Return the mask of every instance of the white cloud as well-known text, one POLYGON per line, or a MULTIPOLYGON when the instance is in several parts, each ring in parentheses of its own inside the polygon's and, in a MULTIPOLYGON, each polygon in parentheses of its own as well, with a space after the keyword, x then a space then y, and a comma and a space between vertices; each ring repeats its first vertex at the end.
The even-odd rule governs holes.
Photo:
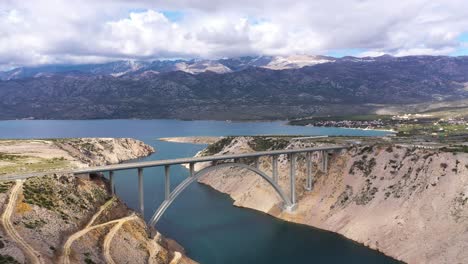
POLYGON ((0 4, 0 67, 49 63, 63 63, 96 62, 124 58, 145 59, 164 58, 219 57, 260 54, 273 55, 298 54, 324 54, 338 50, 362 50, 364 55, 390 53, 398 56, 417 54, 452 54, 464 45, 458 37, 468 30, 468 2, 461 0, 448 0, 440 2, 425 0, 388 1, 384 0, 350 0, 346 1, 328 0, 311 1, 307 0, 290 1, 286 0, 241 0, 233 1, 193 0, 154 1, 146 0, 104 0, 100 1, 88 0, 71 1, 61 0, 3 0, 0 4), (183 14, 175 21, 163 11, 170 11, 183 14))

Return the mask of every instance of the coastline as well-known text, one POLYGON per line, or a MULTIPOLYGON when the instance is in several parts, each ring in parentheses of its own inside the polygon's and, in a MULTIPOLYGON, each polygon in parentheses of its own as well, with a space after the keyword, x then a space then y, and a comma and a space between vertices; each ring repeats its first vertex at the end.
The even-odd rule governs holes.
POLYGON ((0 195, 0 205, 13 202, 17 208, 7 219, 2 221, 3 227, 11 221, 15 225, 8 234, 2 236, 0 254, 22 262, 29 257, 25 249, 17 246, 16 241, 23 241, 25 247, 34 249, 39 257, 49 263, 56 261, 90 263, 113 262, 112 258, 130 263, 152 263, 160 260, 164 263, 196 263, 186 256, 184 248, 172 240, 161 235, 145 222, 143 218, 125 204, 122 199, 111 194, 108 181, 103 177, 77 177, 71 174, 50 172, 54 168, 61 170, 118 163, 148 156, 155 152, 154 148, 138 140, 130 138, 69 138, 63 139, 32 140, 28 139, 10 140, 0 140, 0 169, 4 172, 12 171, 14 178, 8 180, 0 176, 2 191, 0 195), (21 179, 17 176, 28 172, 39 176, 21 179), (18 194, 13 190, 4 189, 12 185, 18 188, 18 194), (82 242, 81 236, 86 236, 88 242, 82 242), (135 250, 134 244, 139 244, 143 246, 135 250), (88 248, 86 243, 91 243, 95 248, 88 248), (89 232, 98 228, 101 233, 89 232), (25 171, 26 167, 37 171, 25 171), (159 234, 152 238, 153 233, 159 234), (114 248, 125 249, 121 251, 114 248), (85 227, 82 223, 88 223, 85 227), (99 251, 102 246, 103 252, 99 251), (10 196, 7 200, 8 192, 10 196))
POLYGON ((335 128, 346 129, 355 130, 374 131, 385 132, 394 134, 398 133, 398 131, 391 129, 370 128, 349 127, 331 126, 322 126, 306 125, 296 125, 288 123, 286 123, 286 125, 291 126, 308 127, 327 128, 335 128))
MULTIPOLYGON (((351 240, 399 261, 411 263, 457 263, 467 255, 463 245, 467 235, 460 230, 464 228, 461 218, 449 218, 442 222, 435 219, 452 216, 455 207, 459 216, 467 215, 462 205, 453 205, 453 203, 468 195, 463 187, 466 181, 462 176, 468 167, 457 166, 458 162, 467 164, 466 154, 457 154, 456 163, 452 153, 431 153, 427 150, 405 148, 397 146, 390 147, 376 145, 371 148, 365 147, 355 147, 349 154, 335 155, 329 164, 338 163, 340 166, 330 166, 329 171, 326 175, 320 172, 316 176, 313 192, 306 192, 301 186, 296 190, 298 198, 298 207, 294 213, 283 212, 278 206, 279 200, 276 193, 259 177, 233 169, 220 169, 217 173, 209 174, 198 181, 230 196, 234 206, 256 210, 282 220, 336 233, 351 240), (438 209, 437 214, 431 206, 433 192, 445 192, 444 196, 435 200, 438 209), (392 161, 403 167, 399 172, 393 172, 392 161), (425 242, 425 246, 417 247, 410 251, 406 248, 425 242), (426 239, 432 234, 437 234, 440 240, 426 239), (360 163, 369 167, 369 171, 360 168, 360 163), (425 223, 425 229, 417 229, 421 222, 425 223), (421 157, 418 162, 408 162, 416 157, 421 157), (376 159, 367 159, 367 154, 376 159), (423 174, 426 170, 434 173, 423 174), (414 215, 415 210, 422 213, 414 215), (437 255, 428 253, 437 251, 437 255), (445 176, 438 179, 437 175, 445 176), (407 182, 401 180, 412 179, 407 182)), ((280 185, 287 189, 290 182, 286 176, 289 166, 284 161, 280 166, 280 185)), ((241 140, 227 145, 220 153, 225 153, 229 149, 237 149, 246 143, 241 140)), ((297 163, 301 171, 296 177, 296 181, 302 182, 304 178, 304 164, 297 163)), ((259 161, 264 171, 269 169, 269 160, 259 161)))
MULTIPOLYGON (((230 193, 221 191, 215 188, 208 183, 201 181, 197 181, 197 183, 201 184, 223 195, 226 195, 232 202, 232 206, 244 210, 249 210, 257 214, 264 215, 274 218, 275 220, 284 222, 289 224, 301 226, 311 229, 334 234, 338 236, 342 239, 348 240, 353 243, 367 248, 380 253, 399 262, 403 264, 407 263, 402 260, 395 257, 377 248, 365 243, 354 240, 338 232, 331 229, 326 229, 305 223, 295 221, 289 218, 283 218, 269 211, 266 212, 258 209, 247 206, 245 206, 236 203, 236 201, 230 193)), ((184 167, 188 169, 188 167, 184 167)))
POLYGON ((204 136, 189 136, 187 137, 167 137, 159 138, 156 140, 167 142, 176 143, 197 144, 203 145, 215 143, 217 141, 223 138, 224 137, 204 136))

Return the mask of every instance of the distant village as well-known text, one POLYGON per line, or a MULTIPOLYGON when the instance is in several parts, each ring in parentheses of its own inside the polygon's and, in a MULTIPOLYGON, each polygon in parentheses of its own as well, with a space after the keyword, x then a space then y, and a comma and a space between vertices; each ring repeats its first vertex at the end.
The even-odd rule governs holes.
POLYGON ((341 120, 337 121, 333 120, 327 120, 313 121, 308 125, 310 126, 325 127, 334 127, 351 128, 372 129, 383 129, 386 124, 380 119, 376 120, 370 120, 366 121, 354 120, 353 121, 349 120, 341 120))
POLYGON ((371 120, 309 120, 309 126, 326 127, 358 128, 361 129, 391 129, 403 125, 415 125, 422 124, 433 127, 438 125, 438 131, 443 132, 447 126, 465 126, 468 131, 468 122, 464 117, 456 118, 437 118, 431 115, 425 114, 403 114, 401 115, 395 115, 390 118, 386 118, 371 120))

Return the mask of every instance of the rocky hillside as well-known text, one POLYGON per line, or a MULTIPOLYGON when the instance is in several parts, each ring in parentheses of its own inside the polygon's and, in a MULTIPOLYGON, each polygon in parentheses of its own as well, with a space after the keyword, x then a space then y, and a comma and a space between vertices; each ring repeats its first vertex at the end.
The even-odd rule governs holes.
POLYGON ((77 138, 75 139, 20 140, 0 140, 0 176, 5 175, 22 174, 34 172, 45 172, 93 166, 105 165, 146 156, 154 152, 153 148, 138 140, 126 138, 77 138))
POLYGON ((0 242, 0 261, 9 261, 3 263, 193 263, 172 246, 172 243, 147 226, 143 219, 138 216, 123 204, 118 198, 109 196, 107 183, 101 177, 90 180, 85 180, 68 175, 56 176, 33 177, 24 182, 16 182, 2 183, 5 187, 0 195, 0 204, 3 208, 1 237, 0 242), (13 202, 9 218, 6 218, 8 204, 13 202), (17 194, 13 194, 17 185, 21 187, 17 194), (12 225, 8 225, 7 221, 11 221, 12 225))
MULTIPOLYGON (((220 119, 283 119, 293 117, 323 114, 339 115, 345 112, 351 114, 375 112, 387 106, 398 105, 400 110, 402 105, 438 102, 447 102, 468 98, 468 57, 435 57, 427 56, 395 57, 383 56, 376 58, 345 58, 300 68, 276 70, 260 67, 248 67, 235 71, 223 74, 205 72, 195 75, 187 72, 173 71, 160 73, 152 71, 136 72, 118 77, 85 73, 69 72, 16 80, 0 81, 0 119, 32 118, 43 119, 145 118, 220 119)), ((234 67, 243 60, 232 60, 225 63, 234 67)), ((277 62, 274 67, 283 67, 283 63, 277 62)))
MULTIPOLYGON (((77 178, 71 175, 59 175, 55 174, 8 182, 0 182, 0 206, 2 213, 0 235, 0 263, 179 263, 194 263, 183 255, 183 250, 174 242, 163 237, 153 229, 148 227, 142 218, 133 212, 116 197, 111 197, 108 181, 98 176, 87 179, 77 178)), ((56 160, 58 155, 64 155, 62 161, 64 166, 77 165, 83 166, 107 164, 148 155, 155 150, 136 139, 107 139, 95 138, 93 139, 75 139, 20 141, 3 141, 3 148, 12 151, 0 157, 6 160, 3 166, 10 162, 30 161, 40 168, 48 168, 48 162, 56 160)))
POLYGON ((58 74, 76 74, 107 75, 117 77, 125 75, 154 74, 177 71, 182 71, 193 74, 208 72, 224 73, 242 70, 251 67, 259 67, 273 69, 289 69, 300 68, 317 64, 329 62, 333 62, 340 59, 323 56, 301 55, 292 55, 290 56, 249 56, 216 60, 166 60, 144 61, 118 61, 101 64, 85 64, 63 65, 48 65, 32 67, 21 67, 6 71, 0 71, 0 80, 11 80, 29 78, 33 78, 58 74))
MULTIPOLYGON (((327 175, 315 168, 314 188, 310 192, 305 190, 305 170, 304 157, 299 157, 297 181, 298 207, 293 213, 288 214, 280 210, 280 199, 269 185, 258 176, 236 169, 227 169, 214 172, 201 179, 202 182, 230 195, 234 200, 235 205, 259 210, 283 219, 339 233, 349 238, 400 260, 410 263, 465 263, 468 259, 468 178, 468 154, 411 148, 387 144, 371 144, 373 145, 353 146, 348 150, 330 155, 329 170, 327 175)), ((292 143, 284 138, 280 139, 240 137, 242 138, 228 138, 210 147, 199 155, 222 153, 246 152, 279 147, 294 148, 325 144, 323 143, 292 143)), ((288 194, 288 163, 286 157, 280 157, 280 184, 288 194)), ((266 159, 261 162, 262 171, 271 171, 270 161, 266 159)))

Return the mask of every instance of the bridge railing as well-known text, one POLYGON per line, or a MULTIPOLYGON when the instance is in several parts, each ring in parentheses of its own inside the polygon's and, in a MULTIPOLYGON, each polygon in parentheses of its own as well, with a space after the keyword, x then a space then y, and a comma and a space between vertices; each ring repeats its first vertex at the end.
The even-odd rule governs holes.
POLYGON ((289 154, 293 154, 323 151, 331 151, 345 149, 347 146, 330 146, 328 147, 307 148, 299 149, 291 149, 267 151, 254 152, 248 153, 236 154, 218 155, 184 158, 140 162, 124 163, 119 164, 102 166, 85 168, 72 171, 76 174, 100 172, 133 169, 171 165, 175 165, 195 163, 210 161, 232 160, 236 159, 278 155, 289 154))
POLYGON ((328 152, 343 150, 347 146, 328 146, 322 147, 265 151, 237 154, 217 155, 197 157, 150 161, 126 163, 86 168, 69 171, 65 171, 45 173, 40 173, 21 175, 12 175, 0 178, 0 181, 7 180, 21 179, 53 173, 60 174, 89 175, 95 173, 109 173, 110 187, 113 195, 114 193, 114 171, 136 169, 138 177, 138 197, 140 214, 144 215, 143 169, 153 167, 164 167, 165 191, 163 204, 157 210, 151 224, 155 224, 164 211, 187 185, 194 181, 196 176, 195 167, 195 163, 210 162, 215 165, 220 161, 233 161, 229 164, 241 164, 241 159, 254 158, 254 165, 250 167, 243 164, 243 167, 250 169, 266 179, 282 197, 288 210, 294 210, 296 203, 296 156, 302 153, 306 153, 306 169, 307 177, 305 189, 312 190, 313 178, 313 168, 312 153, 316 152, 320 153, 321 170, 327 173, 328 161, 328 152), (288 155, 290 162, 289 170, 290 182, 290 195, 288 200, 278 184, 278 157, 281 155, 288 155), (171 193, 170 182, 170 166, 188 164, 189 170, 189 178, 178 186, 171 193), (267 156, 272 157, 272 173, 271 177, 259 170, 259 158, 267 156))

